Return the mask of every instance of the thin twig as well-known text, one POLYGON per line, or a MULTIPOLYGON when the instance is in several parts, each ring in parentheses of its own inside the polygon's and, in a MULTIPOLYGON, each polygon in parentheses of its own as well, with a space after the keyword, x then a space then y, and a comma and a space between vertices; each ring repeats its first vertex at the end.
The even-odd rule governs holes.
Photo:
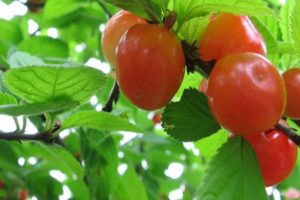
POLYGON ((116 104, 119 98, 119 92, 120 94, 119 87, 117 82, 117 80, 114 84, 113 88, 110 94, 109 98, 102 109, 102 111, 109 112, 111 112, 113 108, 113 103, 115 102, 116 104))
POLYGON ((100 1, 98 1, 98 3, 103 10, 107 15, 110 19, 113 15, 112 14, 108 9, 104 3, 100 1))
POLYGON ((290 128, 281 124, 277 124, 276 123, 275 128, 281 131, 290 139, 298 146, 300 146, 300 135, 298 135, 293 131, 294 130, 290 128))

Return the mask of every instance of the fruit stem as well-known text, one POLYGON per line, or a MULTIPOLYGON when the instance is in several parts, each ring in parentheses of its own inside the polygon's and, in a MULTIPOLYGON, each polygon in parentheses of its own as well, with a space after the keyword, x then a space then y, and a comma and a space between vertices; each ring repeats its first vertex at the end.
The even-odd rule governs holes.
POLYGON ((164 28, 169 29, 167 30, 171 30, 174 25, 176 21, 177 16, 176 12, 172 11, 167 11, 169 12, 167 16, 165 17, 163 22, 164 26, 164 28))
POLYGON ((290 128, 278 123, 278 124, 275 125, 275 128, 281 131, 291 140, 298 146, 300 146, 300 135, 298 135, 290 128))

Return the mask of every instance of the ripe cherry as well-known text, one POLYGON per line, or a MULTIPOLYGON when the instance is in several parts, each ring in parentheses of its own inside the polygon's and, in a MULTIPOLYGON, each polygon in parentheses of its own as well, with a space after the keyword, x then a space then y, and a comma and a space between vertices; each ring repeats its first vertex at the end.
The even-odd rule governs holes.
POLYGON ((225 13, 211 18, 210 22, 205 31, 200 41, 199 50, 200 58, 206 61, 214 60, 218 60, 227 55, 234 53, 248 52, 252 52, 264 55, 266 54, 266 46, 264 41, 261 35, 256 29, 249 18, 246 16, 239 16, 225 13))
POLYGON ((300 68, 292 68, 288 70, 283 74, 283 78, 285 83, 287 94, 287 102, 285 114, 287 116, 296 119, 300 119, 300 105, 299 101, 300 97, 300 68))
POLYGON ((144 24, 138 24, 129 29, 123 36, 120 41, 117 48, 117 60, 116 75, 121 90, 130 101, 138 107, 147 110, 153 110, 158 109, 166 105, 173 97, 179 88, 182 82, 184 74, 184 69, 185 61, 183 51, 180 43, 174 35, 167 29, 158 25, 144 24))
POLYGON ((263 56, 253 53, 238 53, 236 54, 228 55, 217 62, 212 71, 209 78, 207 94, 210 108, 214 116, 221 126, 238 135, 243 135, 267 130, 274 126, 280 119, 284 111, 286 100, 285 89, 282 77, 274 66, 263 56))
POLYGON ((18 194, 18 200, 26 200, 28 196, 28 190, 26 189, 21 189, 18 194))
POLYGON ((147 22, 143 19, 127 11, 123 10, 122 10, 117 13, 110 19, 109 20, 106 25, 102 35, 102 48, 105 59, 114 67, 115 67, 116 63, 116 55, 115 51, 118 43, 123 34, 131 27, 136 24, 142 23, 146 23, 147 22))
POLYGON ((246 140, 251 144, 255 152, 263 178, 266 186, 270 186, 275 185, 281 182, 289 176, 295 165, 297 158, 298 149, 296 144, 291 141, 285 134, 280 131, 276 130, 271 130, 266 132, 262 132, 258 134, 250 134, 246 136, 246 140))

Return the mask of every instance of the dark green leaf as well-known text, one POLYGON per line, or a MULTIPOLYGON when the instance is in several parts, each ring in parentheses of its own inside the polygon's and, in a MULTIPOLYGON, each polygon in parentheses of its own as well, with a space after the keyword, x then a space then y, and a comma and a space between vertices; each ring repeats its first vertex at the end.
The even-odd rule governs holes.
POLYGON ((19 44, 18 48, 20 51, 24 51, 29 53, 43 58, 48 57, 52 57, 67 58, 69 54, 68 44, 58 39, 54 39, 50 37, 40 36, 36 37, 32 37, 28 39, 23 41, 19 44))
POLYGON ((211 114, 208 106, 206 96, 198 91, 197 89, 188 89, 185 90, 181 99, 179 102, 173 102, 167 105, 164 111, 162 120, 165 131, 171 136, 182 141, 195 141, 205 137, 207 137, 221 129, 211 114))
POLYGON ((126 120, 122 118, 106 112, 86 111, 80 111, 82 112, 78 112, 64 120, 62 124, 62 129, 65 129, 77 127, 85 127, 98 130, 101 131, 127 131, 140 132, 144 132, 136 126, 130 123, 126 120))
POLYGON ((70 100, 82 103, 86 102, 90 97, 100 90, 105 85, 106 79, 104 75, 101 71, 87 67, 72 67, 68 68, 60 67, 27 67, 25 68, 11 69, 5 73, 4 78, 5 85, 15 94, 29 103, 44 102, 52 99, 56 99, 62 97, 68 97, 70 100))
POLYGON ((247 141, 240 137, 231 139, 223 145, 215 157, 211 161, 206 171, 202 182, 199 188, 197 199, 206 200, 214 200, 218 199, 227 200, 266 200, 268 199, 255 154, 250 145, 247 141))
MULTIPOLYGON (((47 102, 29 104, 11 105, 1 105, 1 103, 2 99, 0 99, 0 109, 0 114, 4 114, 14 116, 25 115, 30 116, 35 115, 39 115, 45 113, 54 113, 62 111, 66 111, 74 108, 78 106, 79 102, 70 101, 68 98, 60 98, 60 99, 45 101, 47 102)), ((13 100, 16 102, 16 100, 14 99, 7 99, 11 97, 12 96, 7 96, 6 99, 6 103, 4 104, 12 104, 13 100)), ((3 98, 1 96, 3 94, 1 94, 0 93, 0 98, 3 98)), ((4 98, 3 101, 5 100, 4 98)))

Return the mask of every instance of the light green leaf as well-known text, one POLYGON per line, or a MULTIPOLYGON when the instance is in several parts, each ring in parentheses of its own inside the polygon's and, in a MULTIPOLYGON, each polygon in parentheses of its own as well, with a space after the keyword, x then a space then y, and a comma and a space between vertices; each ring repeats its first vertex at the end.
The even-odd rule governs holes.
POLYGON ((15 53, 11 55, 9 59, 9 63, 11 67, 11 68, 15 68, 27 66, 42 66, 46 64, 40 58, 36 57, 24 52, 15 52, 15 53))
POLYGON ((250 145, 247 141, 240 137, 231 139, 223 145, 215 157, 211 161, 208 166, 201 184, 198 191, 197 199, 206 200, 215 200, 219 199, 226 200, 266 200, 268 199, 255 154, 250 145))
POLYGON ((195 145, 199 150, 201 154, 206 160, 210 160, 217 152, 220 147, 227 141, 228 137, 228 133, 223 129, 221 129, 221 130, 214 134, 206 138, 200 140, 195 143, 195 145))
POLYGON ((147 194, 144 186, 141 180, 136 173, 133 167, 129 165, 127 169, 127 170, 123 176, 121 176, 121 179, 118 185, 114 194, 114 197, 117 199, 128 200, 148 200, 147 194))
POLYGON ((65 119, 63 123, 62 124, 62 129, 65 129, 77 127, 85 127, 98 130, 101 131, 129 131, 138 132, 142 133, 143 131, 141 129, 130 123, 126 120, 122 118, 109 113, 104 112, 88 111, 82 111, 76 113, 65 119))
POLYGON ((104 75, 101 71, 87 67, 72 67, 68 68, 60 67, 28 67, 24 68, 12 69, 6 72, 4 76, 4 83, 12 92, 24 100, 29 103, 44 102, 52 99, 56 99, 62 97, 68 97, 70 100, 82 103, 86 102, 90 97, 100 90, 106 84, 106 79, 104 75))
MULTIPOLYGON (((9 94, 8 94, 1 92, 0 93, 0 105, 11 104, 16 104, 18 103, 15 97, 9 94)), ((1 114, 1 110, 0 112, 1 114)))
POLYGON ((281 7, 280 14, 280 27, 282 35, 284 41, 290 41, 292 40, 291 35, 291 17, 293 13, 295 2, 295 0, 289 0, 281 7))
POLYGON ((174 0, 173 7, 174 11, 178 14, 178 19, 179 28, 185 22, 195 17, 199 17, 214 12, 224 12, 245 15, 257 16, 262 15, 274 15, 274 13, 269 7, 268 9, 267 3, 262 0, 221 0, 223 1, 217 0, 184 0, 186 1, 178 0, 174 0))
POLYGON ((295 47, 297 48, 298 54, 299 56, 300 54, 300 3, 299 1, 295 1, 295 4, 293 12, 291 19, 291 28, 292 34, 291 36, 295 43, 295 47))
MULTIPOLYGON (((63 99, 51 100, 45 102, 39 103, 28 104, 14 105, 3 105, 1 101, 1 93, 0 95, 0 114, 4 114, 14 116, 25 115, 29 116, 38 115, 45 113, 54 113, 62 111, 66 111, 74 108, 78 106, 80 104, 77 102, 71 101, 67 99, 63 99)), ((8 104, 10 103, 6 103, 4 104, 8 104)))
POLYGON ((28 39, 23 41, 19 44, 18 48, 20 51, 24 51, 37 56, 44 58, 49 57, 53 57, 66 58, 70 55, 69 54, 68 44, 61 40, 43 36, 40 36, 36 37, 32 37, 28 39))
POLYGON ((197 47, 199 42, 199 41, 205 29, 209 22, 208 17, 196 17, 184 23, 181 29, 180 28, 180 33, 179 33, 182 39, 186 41, 190 44, 196 43, 195 44, 197 47))
POLYGON ((85 2, 81 0, 62 0, 64 1, 58 0, 47 0, 44 10, 44 16, 45 20, 53 20, 53 19, 65 16, 76 11, 82 7, 83 7, 85 2))
POLYGON ((8 21, 1 19, 0 20, 0 41, 2 41, 6 43, 11 43, 15 44, 19 43, 22 39, 22 35, 21 30, 17 24, 12 21, 8 21))

